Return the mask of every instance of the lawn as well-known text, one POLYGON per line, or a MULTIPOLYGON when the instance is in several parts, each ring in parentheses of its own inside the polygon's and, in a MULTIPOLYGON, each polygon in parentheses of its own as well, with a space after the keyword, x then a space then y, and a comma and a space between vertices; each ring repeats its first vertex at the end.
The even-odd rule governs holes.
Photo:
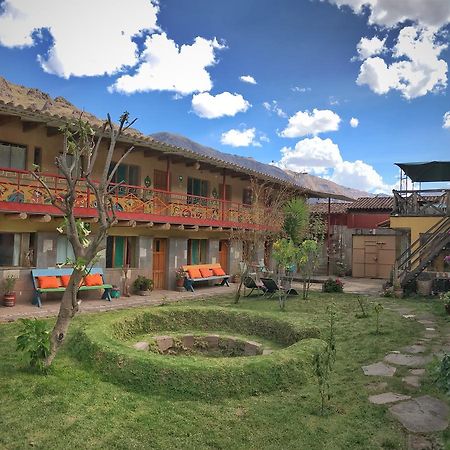
MULTIPOLYGON (((310 323, 320 328, 324 338, 327 334, 327 306, 334 301, 337 308, 337 359, 331 387, 332 397, 327 415, 320 415, 320 397, 314 380, 303 386, 293 386, 288 390, 258 396, 207 401, 175 399, 138 392, 121 384, 108 382, 95 371, 84 366, 64 348, 59 354, 50 373, 44 376, 29 371, 21 355, 15 352, 15 336, 20 328, 18 323, 0 325, 0 402, 0 447, 7 449, 36 448, 40 449, 89 448, 233 449, 406 449, 406 433, 389 415, 384 407, 368 404, 368 384, 379 379, 369 379, 362 374, 361 365, 379 361, 387 352, 415 342, 423 329, 419 324, 403 319, 395 312, 385 309, 381 316, 382 334, 375 335, 375 314, 366 319, 355 318, 358 308, 355 295, 311 293, 311 300, 289 299, 286 312, 281 312, 275 300, 243 299, 240 305, 232 305, 231 296, 192 302, 196 306, 219 306, 269 313, 278 318, 310 323)), ((73 320, 72 329, 113 316, 119 318, 129 314, 126 310, 92 315, 82 315, 73 320)), ((438 311, 436 304, 402 299, 401 305, 438 311)), ((425 383, 425 391, 439 396, 431 383, 425 383)), ((395 392, 407 392, 399 381, 395 392)), ((393 299, 384 299, 392 305, 393 299)))

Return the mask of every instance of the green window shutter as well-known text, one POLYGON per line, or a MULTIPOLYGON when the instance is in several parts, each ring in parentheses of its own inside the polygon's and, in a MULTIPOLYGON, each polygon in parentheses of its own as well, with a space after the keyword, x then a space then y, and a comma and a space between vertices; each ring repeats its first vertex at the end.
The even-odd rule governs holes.
POLYGON ((113 239, 115 239, 115 248, 114 263, 114 267, 122 267, 124 263, 125 240, 124 238, 125 237, 117 236, 113 239))

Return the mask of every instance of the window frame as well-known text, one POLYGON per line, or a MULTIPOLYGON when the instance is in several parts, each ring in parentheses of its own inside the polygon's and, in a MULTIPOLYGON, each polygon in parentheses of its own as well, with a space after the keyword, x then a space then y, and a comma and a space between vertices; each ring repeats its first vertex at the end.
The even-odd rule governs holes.
MULTIPOLYGON (((7 141, 0 140, 0 145, 3 145, 13 147, 19 147, 24 149, 25 151, 25 155, 24 168, 22 169, 9 166, 10 167, 4 167, 0 165, 0 167, 2 167, 6 169, 15 170, 21 170, 26 171, 28 166, 28 145, 24 144, 20 144, 7 141)), ((11 156, 10 159, 11 161, 11 156)))

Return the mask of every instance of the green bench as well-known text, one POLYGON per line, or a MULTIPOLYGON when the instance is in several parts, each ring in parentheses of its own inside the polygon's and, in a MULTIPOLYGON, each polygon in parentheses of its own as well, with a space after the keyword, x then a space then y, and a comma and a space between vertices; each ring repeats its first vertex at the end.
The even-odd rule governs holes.
MULTIPOLYGON (((56 268, 50 268, 46 269, 32 269, 31 273, 34 290, 34 295, 32 304, 36 305, 41 308, 42 303, 41 294, 55 292, 63 292, 67 289, 63 286, 56 288, 51 288, 43 289, 39 287, 37 277, 53 276, 60 277, 64 275, 71 275, 73 270, 70 268, 64 268, 60 269, 56 268)), ((101 298, 111 301, 111 293, 112 285, 105 283, 104 279, 103 268, 92 268, 89 272, 89 274, 100 274, 103 281, 103 285, 89 286, 80 286, 78 291, 95 290, 103 289, 104 291, 101 298)))

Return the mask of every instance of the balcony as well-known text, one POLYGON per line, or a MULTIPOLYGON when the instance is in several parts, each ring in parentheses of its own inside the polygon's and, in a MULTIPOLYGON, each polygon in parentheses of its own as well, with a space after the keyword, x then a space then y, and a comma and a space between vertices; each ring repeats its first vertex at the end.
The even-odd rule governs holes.
POLYGON ((393 190, 394 202, 392 215, 397 216, 450 216, 450 190, 440 189, 427 189, 425 190, 393 190))
MULTIPOLYGON (((207 197, 196 196, 187 194, 153 189, 142 186, 136 186, 120 184, 115 188, 112 196, 117 218, 121 221, 140 222, 149 226, 153 223, 160 224, 196 225, 208 227, 237 228, 247 229, 266 228, 266 224, 256 223, 255 216, 263 218, 264 214, 255 214, 255 208, 238 203, 207 197)), ((47 214, 51 216, 61 216, 61 212, 52 205, 46 191, 29 171, 4 168, 0 168, 0 212, 6 213, 47 214)), ((78 186, 75 213, 78 218, 94 218, 98 215, 95 206, 96 198, 85 182, 81 180, 78 186)), ((65 181, 63 177, 50 174, 42 174, 42 178, 55 196, 62 195, 65 191, 65 181)))

